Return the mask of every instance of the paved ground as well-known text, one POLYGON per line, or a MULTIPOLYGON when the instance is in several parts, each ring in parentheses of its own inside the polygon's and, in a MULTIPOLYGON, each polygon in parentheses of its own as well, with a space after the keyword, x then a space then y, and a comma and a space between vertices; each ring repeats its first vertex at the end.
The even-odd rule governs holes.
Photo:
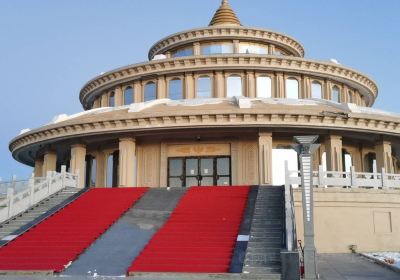
POLYGON ((400 273, 395 272, 381 266, 366 258, 352 254, 319 254, 318 270, 323 279, 328 280, 400 280, 400 273))

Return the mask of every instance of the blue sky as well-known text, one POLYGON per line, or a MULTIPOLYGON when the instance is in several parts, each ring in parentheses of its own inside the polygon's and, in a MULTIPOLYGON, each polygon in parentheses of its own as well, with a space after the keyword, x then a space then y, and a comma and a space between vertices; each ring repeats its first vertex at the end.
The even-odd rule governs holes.
MULTIPOLYGON (((63 113, 72 114, 82 110, 77 96, 84 83, 100 73, 117 67, 147 60, 147 52, 150 46, 163 37, 182 30, 207 26, 220 0, 69 0, 0 0, 0 163, 0 177, 7 181, 14 173, 21 178, 29 176, 32 169, 14 161, 8 149, 8 142, 24 128, 36 128, 50 121, 55 115, 63 113)), ((322 60, 336 59, 342 64, 368 75, 379 84, 379 97, 374 107, 390 111, 400 112, 398 98, 400 91, 397 85, 400 79, 400 16, 400 0, 373 1, 369 0, 283 0, 279 1, 261 0, 229 0, 243 25, 261 27, 285 33, 295 38, 304 45, 307 58, 322 60)))

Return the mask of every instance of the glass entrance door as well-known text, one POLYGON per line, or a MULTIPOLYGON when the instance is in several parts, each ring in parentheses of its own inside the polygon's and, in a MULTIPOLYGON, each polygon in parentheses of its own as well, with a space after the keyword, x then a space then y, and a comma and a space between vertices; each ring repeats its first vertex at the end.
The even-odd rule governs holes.
POLYGON ((207 186, 218 185, 231 185, 230 161, 230 157, 223 156, 225 157, 197 157, 175 158, 169 158, 168 163, 168 186, 173 187, 207 186))

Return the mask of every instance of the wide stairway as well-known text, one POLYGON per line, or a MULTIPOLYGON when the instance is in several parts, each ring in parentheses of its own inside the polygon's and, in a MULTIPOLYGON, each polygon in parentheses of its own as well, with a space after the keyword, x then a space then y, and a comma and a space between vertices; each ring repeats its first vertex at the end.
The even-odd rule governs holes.
POLYGON ((269 279, 280 279, 281 267, 280 253, 282 246, 283 239, 284 207, 284 188, 280 186, 260 186, 258 191, 250 232, 250 236, 247 248, 243 269, 243 273, 250 273, 253 275, 263 275, 269 279))
POLYGON ((28 209, 22 213, 0 224, 0 239, 8 239, 7 237, 14 234, 14 232, 29 224, 33 222, 38 218, 61 203, 65 201, 81 190, 76 188, 67 187, 39 202, 28 209))
POLYGON ((16 271, 39 272, 61 272, 101 235, 147 191, 147 188, 124 188, 104 189, 99 188, 89 190, 64 208, 6 245, 0 248, 0 271, 5 272, 16 271))
POLYGON ((153 237, 141 253, 134 261, 128 272, 131 276, 136 272, 153 272, 224 273, 228 272, 232 256, 247 200, 249 190, 249 186, 237 186, 233 187, 191 187, 182 198, 169 219, 165 224, 153 237))

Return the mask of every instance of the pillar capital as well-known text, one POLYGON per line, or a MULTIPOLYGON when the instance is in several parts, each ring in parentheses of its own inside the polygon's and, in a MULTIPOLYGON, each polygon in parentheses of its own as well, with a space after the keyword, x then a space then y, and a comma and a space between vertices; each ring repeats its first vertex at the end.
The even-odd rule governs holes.
POLYGON ((83 144, 77 143, 79 144, 73 144, 72 143, 71 148, 86 148, 86 146, 87 145, 83 144))

